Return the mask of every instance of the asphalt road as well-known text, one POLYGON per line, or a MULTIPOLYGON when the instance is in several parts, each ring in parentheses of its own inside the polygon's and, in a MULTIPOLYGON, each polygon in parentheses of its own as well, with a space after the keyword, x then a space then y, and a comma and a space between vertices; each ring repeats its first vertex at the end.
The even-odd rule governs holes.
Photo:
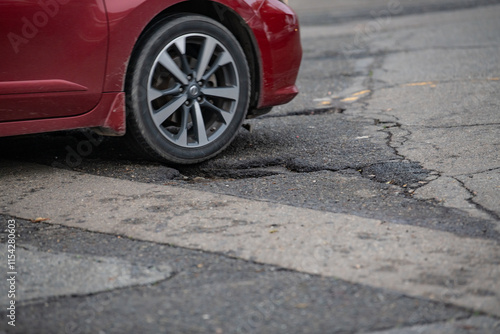
MULTIPOLYGON (((243 129, 226 152, 208 162, 190 167, 166 166, 137 158, 116 138, 103 138, 79 131, 0 139, 0 226, 15 226, 14 238, 7 229, 0 231, 4 272, 7 276, 7 244, 16 241, 16 327, 9 326, 6 307, 2 307, 1 333, 477 333, 500 333, 500 93, 500 1, 438 1, 363 1, 289 0, 301 18, 304 58, 298 82, 301 93, 292 103, 275 108, 271 114, 247 122, 251 132, 243 129), (83 145, 93 148, 85 156, 73 154, 83 145)), ((4 279, 0 287, 0 305, 8 305, 11 283, 4 279)))

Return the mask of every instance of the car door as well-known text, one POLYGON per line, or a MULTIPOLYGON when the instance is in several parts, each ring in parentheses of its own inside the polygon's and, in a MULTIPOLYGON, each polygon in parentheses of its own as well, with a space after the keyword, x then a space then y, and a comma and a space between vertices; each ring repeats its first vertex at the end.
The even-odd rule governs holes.
POLYGON ((92 109, 99 101, 102 91, 105 69, 108 39, 108 26, 103 0, 0 0, 0 121, 10 121, 71 116, 82 114, 92 109))

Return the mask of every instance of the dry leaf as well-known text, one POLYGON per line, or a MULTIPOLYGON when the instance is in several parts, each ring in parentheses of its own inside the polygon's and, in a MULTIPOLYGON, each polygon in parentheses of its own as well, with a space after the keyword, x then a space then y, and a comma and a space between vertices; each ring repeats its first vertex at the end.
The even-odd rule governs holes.
POLYGON ((51 218, 45 218, 39 217, 35 219, 31 219, 30 221, 34 223, 42 222, 47 221, 51 218))

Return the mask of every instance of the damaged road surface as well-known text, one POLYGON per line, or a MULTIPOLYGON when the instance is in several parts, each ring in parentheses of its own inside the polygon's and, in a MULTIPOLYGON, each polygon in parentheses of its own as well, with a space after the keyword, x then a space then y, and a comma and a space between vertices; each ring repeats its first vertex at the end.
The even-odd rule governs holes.
MULTIPOLYGON (((443 6, 432 6, 428 0, 401 2, 395 15, 376 16, 384 10, 391 13, 386 1, 373 1, 368 13, 352 2, 338 2, 344 18, 334 15, 329 1, 315 0, 312 5, 290 0, 305 20, 302 31, 304 59, 298 83, 301 93, 293 102, 259 118, 247 121, 232 145, 221 156, 195 166, 166 166, 134 156, 119 138, 106 138, 84 131, 79 131, 0 139, 0 221, 3 227, 13 219, 16 223, 17 267, 16 328, 0 321, 0 333, 160 333, 500 333, 500 139, 500 5, 492 1, 443 1, 443 6)), ((7 305, 7 282, 1 283, 1 305, 7 305)), ((1 244, 8 244, 8 231, 1 230, 1 244)))

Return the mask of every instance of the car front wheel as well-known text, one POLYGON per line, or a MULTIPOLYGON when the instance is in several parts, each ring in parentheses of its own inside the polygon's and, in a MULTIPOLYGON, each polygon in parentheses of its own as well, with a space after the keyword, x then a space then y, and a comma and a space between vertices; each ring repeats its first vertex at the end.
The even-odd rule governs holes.
POLYGON ((134 145, 154 158, 173 163, 185 164, 201 162, 216 155, 229 145, 236 135, 246 115, 250 92, 250 80, 248 66, 244 53, 238 42, 228 29, 217 22, 204 16, 186 14, 182 16, 176 16, 156 25, 138 44, 138 51, 132 59, 126 87, 127 99, 127 135, 134 141, 134 145))

